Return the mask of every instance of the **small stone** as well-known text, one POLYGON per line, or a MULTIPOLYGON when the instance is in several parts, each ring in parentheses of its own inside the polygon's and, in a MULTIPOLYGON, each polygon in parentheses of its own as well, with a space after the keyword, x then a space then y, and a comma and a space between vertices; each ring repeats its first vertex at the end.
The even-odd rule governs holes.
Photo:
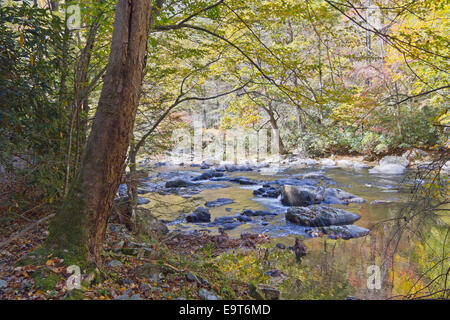
POLYGON ((197 277, 197 276, 191 273, 187 273, 186 275, 186 279, 190 282, 195 282, 199 284, 201 284, 200 280, 197 277))
POLYGON ((199 297, 204 300, 220 300, 220 296, 219 298, 214 292, 207 290, 203 288, 202 287, 199 291, 199 297))
POLYGON ((7 286, 7 281, 3 280, 0 280, 0 290, 2 288, 6 288, 7 286))
POLYGON ((286 246, 285 245, 281 243, 277 243, 276 246, 277 248, 285 250, 283 249, 286 249, 286 246))
POLYGON ((112 261, 108 263, 108 267, 121 267, 123 265, 120 261, 116 260, 112 260, 112 261))

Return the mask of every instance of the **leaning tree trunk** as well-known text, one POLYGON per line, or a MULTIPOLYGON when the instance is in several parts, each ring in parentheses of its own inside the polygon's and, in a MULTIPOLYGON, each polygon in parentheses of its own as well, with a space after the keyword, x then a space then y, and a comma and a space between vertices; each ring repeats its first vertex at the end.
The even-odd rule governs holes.
POLYGON ((123 170, 126 154, 133 128, 143 77, 143 71, 146 63, 147 41, 151 24, 152 0, 118 0, 109 60, 102 90, 91 132, 87 142, 80 170, 70 188, 69 194, 65 199, 57 215, 51 224, 47 246, 57 252, 72 259, 67 263, 76 262, 101 263, 101 254, 108 217, 123 170))

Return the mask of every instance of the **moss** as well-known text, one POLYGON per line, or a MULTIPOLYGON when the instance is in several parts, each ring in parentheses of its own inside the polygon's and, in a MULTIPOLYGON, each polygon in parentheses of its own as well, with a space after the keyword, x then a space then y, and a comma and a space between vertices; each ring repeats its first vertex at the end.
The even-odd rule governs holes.
POLYGON ((61 276, 57 274, 47 270, 39 270, 35 272, 34 271, 33 278, 35 283, 35 287, 36 289, 45 291, 54 289, 57 283, 62 280, 61 276))
POLYGON ((85 210, 85 203, 83 200, 83 193, 80 189, 81 181, 73 183, 71 190, 64 201, 57 215, 51 222, 49 228, 49 236, 44 244, 44 248, 52 253, 56 256, 63 258, 66 265, 76 265, 83 267, 87 265, 88 242, 87 227, 89 224, 88 217, 84 214, 85 210))
POLYGON ((265 300, 264 295, 259 289, 253 282, 250 282, 249 285, 249 292, 250 296, 258 300, 265 300))
POLYGON ((66 297, 65 300, 82 300, 84 297, 83 291, 79 289, 74 289, 70 291, 66 297))

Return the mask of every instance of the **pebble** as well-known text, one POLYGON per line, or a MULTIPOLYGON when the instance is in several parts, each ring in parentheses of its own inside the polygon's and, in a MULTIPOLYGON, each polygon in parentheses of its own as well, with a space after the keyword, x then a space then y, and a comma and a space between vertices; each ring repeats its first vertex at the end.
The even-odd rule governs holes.
POLYGON ((199 294, 198 294, 201 299, 206 300, 220 300, 220 299, 214 292, 207 290, 203 288, 199 290, 199 294))

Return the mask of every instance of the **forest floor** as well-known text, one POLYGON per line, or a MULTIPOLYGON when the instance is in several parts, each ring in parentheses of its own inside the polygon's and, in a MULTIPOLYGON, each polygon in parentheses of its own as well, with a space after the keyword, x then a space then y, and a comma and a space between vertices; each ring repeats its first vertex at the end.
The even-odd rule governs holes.
MULTIPOLYGON (((263 235, 244 235, 237 239, 228 237, 226 234, 212 235, 201 233, 186 235, 171 233, 159 239, 143 243, 133 237, 123 225, 109 225, 104 246, 104 257, 103 266, 95 268, 94 272, 83 275, 81 289, 68 290, 67 279, 71 276, 64 261, 50 254, 39 259, 35 259, 39 252, 39 248, 48 234, 46 222, 29 231, 26 235, 18 237, 0 250, 0 299, 26 300, 55 299, 98 299, 102 300, 117 299, 125 300, 132 299, 214 299, 218 298, 233 299, 247 299, 259 293, 258 289, 252 294, 248 283, 231 278, 219 268, 214 259, 227 252, 239 250, 253 250, 270 239, 263 235)), ((24 228, 30 222, 16 220, 10 224, 12 229, 24 228)), ((1 244, 11 234, 0 237, 1 244)))

